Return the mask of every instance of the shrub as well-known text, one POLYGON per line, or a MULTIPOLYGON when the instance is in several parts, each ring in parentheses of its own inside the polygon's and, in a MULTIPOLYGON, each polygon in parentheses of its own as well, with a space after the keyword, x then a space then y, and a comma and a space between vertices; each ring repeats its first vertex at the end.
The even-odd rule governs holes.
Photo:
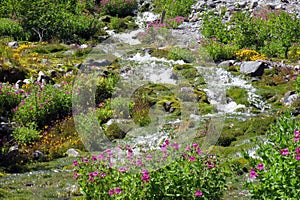
POLYGON ((101 7, 101 11, 107 14, 114 16, 125 17, 133 14, 136 9, 137 11, 138 5, 136 0, 102 0, 100 1, 101 7))
POLYGON ((78 182, 81 188, 82 193, 88 198, 97 199, 109 199, 112 197, 119 199, 196 199, 200 197, 204 199, 220 199, 226 188, 225 182, 227 174, 224 169, 220 167, 216 158, 210 158, 200 152, 201 150, 196 143, 183 150, 181 145, 175 143, 171 144, 167 139, 162 145, 161 150, 157 152, 145 152, 142 157, 136 156, 129 145, 124 146, 119 146, 120 152, 125 157, 121 158, 117 158, 117 152, 108 149, 96 156, 89 158, 84 158, 78 161, 74 159, 75 172, 74 177, 78 182), (176 161, 170 162, 174 157, 172 156, 177 156, 176 161), (155 165, 164 166, 158 169, 155 165), (148 162, 154 162, 152 165, 148 162))
POLYGON ((257 140, 258 148, 256 152, 256 158, 250 157, 248 153, 244 153, 244 157, 248 159, 252 168, 250 171, 249 176, 250 180, 246 184, 247 187, 252 195, 252 199, 297 199, 300 195, 300 191, 297 186, 300 184, 300 180, 298 174, 300 167, 299 163, 300 159, 300 148, 299 144, 300 132, 299 134, 300 123, 287 113, 286 115, 281 117, 276 123, 272 125, 267 133, 267 139, 257 140))
POLYGON ((174 47, 169 51, 168 55, 168 59, 178 60, 182 60, 188 63, 194 62, 195 61, 195 57, 192 52, 187 49, 183 49, 179 47, 174 47))
POLYGON ((68 115, 71 111, 72 104, 71 99, 71 89, 70 85, 64 85, 58 88, 54 87, 51 85, 44 85, 42 88, 38 82, 32 88, 30 92, 26 94, 29 95, 21 102, 19 106, 15 111, 13 118, 14 121, 25 126, 33 122, 40 128, 50 124, 52 120, 55 120, 68 115))
POLYGON ((201 47, 199 50, 200 58, 206 59, 211 57, 214 61, 220 61, 224 60, 235 59, 236 57, 236 53, 238 49, 238 46, 235 44, 229 43, 231 44, 226 44, 218 42, 216 38, 211 38, 213 39, 203 39, 199 40, 200 44, 204 49, 204 51, 201 47), (209 55, 206 54, 208 53, 209 55))
POLYGON ((182 16, 187 17, 191 12, 191 7, 195 2, 195 0, 179 0, 175 1, 171 0, 154 0, 155 10, 160 13, 164 10, 166 11, 166 16, 169 18, 173 18, 177 16, 182 16))
POLYGON ((19 23, 11 19, 4 18, 0 18, 0 36, 7 36, 12 38, 16 40, 20 40, 27 39, 27 35, 26 33, 20 25, 19 23))
POLYGON ((12 116, 13 112, 19 108, 17 107, 21 101, 24 97, 24 90, 20 89, 20 90, 15 88, 14 89, 12 85, 0 85, 0 116, 12 116))
POLYGON ((18 142, 23 143, 28 143, 38 139, 39 134, 40 136, 40 131, 36 130, 37 129, 37 125, 33 122, 31 123, 27 123, 27 127, 23 126, 16 127, 13 132, 13 136, 18 142))

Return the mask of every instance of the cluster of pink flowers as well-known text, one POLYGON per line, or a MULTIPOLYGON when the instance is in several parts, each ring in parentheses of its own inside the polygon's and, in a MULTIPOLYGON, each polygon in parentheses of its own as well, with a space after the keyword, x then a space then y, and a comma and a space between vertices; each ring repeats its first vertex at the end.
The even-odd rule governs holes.
MULTIPOLYGON (((251 169, 250 172, 249 176, 252 180, 252 178, 255 178, 259 175, 257 174, 255 169, 251 169)), ((257 164, 259 165, 255 168, 260 171, 264 169, 264 164, 260 163, 261 164, 257 164)))
POLYGON ((118 188, 110 189, 108 193, 109 193, 109 195, 119 194, 123 191, 121 189, 117 187, 118 188))
POLYGON ((149 173, 147 169, 143 169, 141 173, 142 173, 142 178, 141 179, 146 182, 149 182, 150 180, 150 178, 149 173))

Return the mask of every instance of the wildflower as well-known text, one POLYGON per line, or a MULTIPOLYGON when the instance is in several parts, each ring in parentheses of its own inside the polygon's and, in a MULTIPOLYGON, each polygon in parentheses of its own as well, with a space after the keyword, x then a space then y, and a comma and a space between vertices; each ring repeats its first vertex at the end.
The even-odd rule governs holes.
POLYGON ((150 161, 151 159, 152 161, 152 156, 149 154, 147 154, 146 157, 146 159, 150 161))
POLYGON ((125 172, 126 171, 124 167, 120 167, 118 171, 121 172, 125 172))
POLYGON ((297 154, 296 156, 296 160, 299 161, 300 159, 300 154, 297 154))
POLYGON ((77 179, 79 176, 78 172, 77 174, 76 172, 73 177, 75 178, 73 179, 77 179))
POLYGON ((96 157, 100 160, 102 160, 104 157, 104 155, 102 154, 100 154, 96 157))
POLYGON ((96 171, 91 174, 95 177, 98 176, 99 172, 97 171, 96 171))
POLYGON ((40 108, 43 108, 43 104, 41 102, 40 104, 40 108))
POLYGON ((103 105, 104 104, 100 103, 98 105, 99 108, 103 107, 103 105))
POLYGON ((190 151, 192 149, 189 147, 190 146, 186 147, 185 151, 190 151))
POLYGON ((162 152, 165 152, 167 150, 167 146, 165 146, 163 145, 161 149, 162 152))
POLYGON ((77 160, 74 160, 73 162, 73 166, 78 166, 77 160))
POLYGON ((165 144, 168 145, 169 144, 169 140, 165 140, 165 144))
POLYGON ((21 100, 21 104, 24 104, 26 102, 23 100, 21 100))
POLYGON ((150 181, 149 172, 146 170, 145 169, 143 173, 142 171, 142 180, 146 182, 149 182, 150 181))
POLYGON ((251 180, 252 178, 256 178, 258 175, 253 168, 252 170, 251 168, 250 172, 250 176, 251 180))
POLYGON ((284 148, 286 149, 281 150, 283 149, 280 149, 280 154, 284 155, 285 156, 289 154, 288 148, 284 148))
POLYGON ((89 177, 88 180, 89 181, 93 181, 93 177, 89 177))
POLYGON ((92 155, 92 159, 93 161, 97 160, 96 156, 94 155, 92 155))
POLYGON ((214 165, 209 161, 206 162, 206 163, 210 169, 214 168, 214 165))
POLYGON ((201 191, 199 190, 197 190, 195 194, 196 197, 201 197, 203 195, 201 191))
POLYGON ((202 150, 199 148, 197 148, 196 152, 198 153, 196 154, 201 154, 202 150))
POLYGON ((192 145, 195 149, 196 147, 197 149, 198 145, 197 143, 193 143, 192 145))
POLYGON ((295 151, 298 155, 300 152, 300 148, 298 146, 295 150, 295 151))
POLYGON ((106 173, 101 173, 100 177, 101 176, 103 178, 105 178, 107 176, 106 173))
POLYGON ((174 143, 173 146, 174 149, 177 150, 179 149, 179 144, 178 143, 174 143))
POLYGON ((189 159, 189 161, 194 162, 195 161, 195 157, 193 156, 192 155, 189 159))
POLYGON ((83 160, 86 164, 87 163, 90 161, 86 158, 83 158, 83 160))
POLYGON ((113 195, 114 193, 114 189, 110 189, 109 191, 109 195, 113 195))
POLYGON ((30 110, 33 110, 33 107, 30 107, 30 110))
POLYGON ((216 37, 213 37, 212 40, 215 41, 216 41, 216 37))
POLYGON ((116 194, 120 194, 122 190, 120 188, 116 188, 115 190, 116 194))
POLYGON ((264 169, 264 165, 262 164, 258 164, 257 169, 259 170, 263 170, 264 169))

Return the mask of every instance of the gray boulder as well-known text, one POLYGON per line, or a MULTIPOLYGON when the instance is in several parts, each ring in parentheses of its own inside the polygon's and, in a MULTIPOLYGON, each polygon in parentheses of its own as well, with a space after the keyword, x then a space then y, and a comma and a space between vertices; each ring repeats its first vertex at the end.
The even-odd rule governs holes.
POLYGON ((12 48, 18 48, 19 46, 18 42, 14 41, 12 42, 8 42, 8 46, 12 48))
POLYGON ((92 65, 97 67, 104 66, 108 66, 112 63, 106 59, 102 59, 100 60, 95 60, 92 64, 92 65))
POLYGON ((74 149, 75 148, 72 148, 68 149, 66 153, 68 156, 69 157, 78 157, 79 156, 79 152, 74 149))
POLYGON ((264 71, 264 69, 269 68, 267 64, 268 63, 266 63, 262 61, 246 61, 241 64, 240 71, 242 73, 247 74, 253 77, 261 77, 263 75, 264 71))
POLYGON ((235 64, 235 60, 228 60, 224 61, 218 64, 218 67, 226 67, 233 66, 235 64))
POLYGON ((281 99, 281 102, 286 106, 291 106, 295 101, 299 99, 299 95, 293 91, 288 91, 290 92, 285 93, 284 97, 281 99))

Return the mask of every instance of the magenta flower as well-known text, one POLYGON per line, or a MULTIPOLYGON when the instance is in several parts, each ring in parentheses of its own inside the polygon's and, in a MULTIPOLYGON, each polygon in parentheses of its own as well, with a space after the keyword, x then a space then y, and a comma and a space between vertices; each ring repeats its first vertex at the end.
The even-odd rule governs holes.
POLYGON ((152 156, 149 154, 147 154, 146 157, 146 159, 150 161, 151 159, 152 161, 152 156))
POLYGON ((295 136, 299 136, 300 134, 300 132, 297 130, 295 130, 294 133, 295 136))
POLYGON ((193 156, 192 155, 189 159, 189 161, 194 162, 195 161, 195 157, 193 156))
POLYGON ((199 190, 197 190, 195 194, 196 197, 201 197, 203 195, 201 191, 199 190))
POLYGON ((104 157, 104 155, 102 154, 100 154, 96 157, 100 160, 102 160, 104 157))
POLYGON ((120 194, 122 190, 120 188, 116 188, 115 190, 116 194, 120 194))
POLYGON ((300 159, 300 154, 297 154, 296 156, 296 160, 299 161, 300 159))
POLYGON ((186 147, 185 151, 190 151, 192 149, 189 147, 190 146, 186 147))
POLYGON ((179 144, 178 143, 174 143, 173 146, 174 149, 177 150, 179 149, 179 144))
POLYGON ((199 148, 197 148, 197 152, 196 150, 197 154, 201 154, 202 150, 199 148))
POLYGON ((23 100, 21 100, 21 104, 24 104, 26 102, 23 100))
POLYGON ((167 150, 167 146, 165 146, 163 145, 161 149, 162 152, 165 152, 167 150))
POLYGON ((214 165, 209 161, 206 162, 206 163, 210 169, 214 168, 214 165))
POLYGON ((101 176, 103 178, 107 177, 106 176, 106 173, 101 173, 100 177, 101 176))
POLYGON ((298 155, 300 152, 300 148, 298 146, 295 150, 295 151, 298 155))
POLYGON ((93 177, 89 177, 88 180, 89 181, 93 181, 93 177))
POLYGON ((77 179, 79 176, 78 172, 77 174, 76 172, 73 177, 75 178, 73 179, 77 179))
POLYGON ((121 172, 125 172, 126 171, 124 167, 120 167, 118 171, 121 172))
POLYGON ((109 191, 109 195, 113 195, 115 193, 114 190, 115 189, 110 189, 109 191))
POLYGON ((258 164, 257 169, 259 170, 263 170, 264 169, 264 165, 262 164, 258 164))
POLYGON ((96 156, 94 155, 92 155, 92 159, 93 161, 97 160, 96 156))
POLYGON ((284 148, 286 149, 281 150, 283 149, 280 149, 280 154, 284 155, 285 156, 289 154, 288 148, 284 148))
POLYGON ((74 160, 73 162, 73 166, 78 166, 77 160, 74 160))
POLYGON ((142 173, 142 180, 146 182, 149 182, 150 180, 150 178, 149 173, 147 169, 143 169, 141 173, 142 173))
POLYGON ((197 149, 198 145, 197 143, 193 143, 192 145, 195 149, 196 147, 197 149))
POLYGON ((95 177, 98 176, 99 172, 98 171, 95 171, 95 173, 94 171, 92 175, 95 177))
POLYGON ((30 107, 30 110, 33 110, 33 107, 30 107))
POLYGON ((258 175, 253 168, 252 170, 251 168, 250 172, 250 176, 251 180, 252 178, 256 178, 258 175))
POLYGON ((216 37, 213 37, 212 40, 215 41, 216 41, 216 37))

